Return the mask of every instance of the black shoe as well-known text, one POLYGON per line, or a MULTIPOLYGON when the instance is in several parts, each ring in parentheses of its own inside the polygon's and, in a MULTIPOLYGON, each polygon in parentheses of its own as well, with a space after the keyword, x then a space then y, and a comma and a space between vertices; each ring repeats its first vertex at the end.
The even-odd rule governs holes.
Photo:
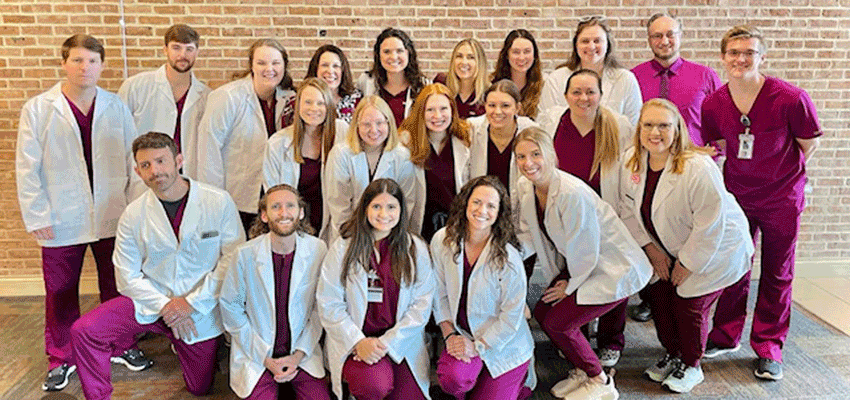
POLYGON ((782 363, 775 360, 764 358, 759 358, 756 362, 756 368, 754 372, 755 376, 761 379, 777 381, 783 378, 783 370, 782 363))
POLYGON ((648 302, 644 301, 639 304, 630 308, 629 313, 630 318, 638 322, 646 322, 652 319, 652 314, 650 306, 648 302))
POLYGON ((115 364, 121 364, 127 367, 129 370, 138 372, 146 369, 150 367, 154 364, 153 360, 146 358, 143 352, 136 348, 125 351, 122 355, 115 357, 111 357, 110 361, 115 364))
POLYGON ((45 391, 59 391, 65 388, 69 382, 70 375, 74 373, 76 369, 75 365, 69 365, 65 363, 49 371, 44 383, 41 388, 45 391))
POLYGON ((714 358, 726 354, 738 351, 741 347, 740 343, 732 347, 721 347, 709 339, 706 344, 706 347, 702 358, 714 358))

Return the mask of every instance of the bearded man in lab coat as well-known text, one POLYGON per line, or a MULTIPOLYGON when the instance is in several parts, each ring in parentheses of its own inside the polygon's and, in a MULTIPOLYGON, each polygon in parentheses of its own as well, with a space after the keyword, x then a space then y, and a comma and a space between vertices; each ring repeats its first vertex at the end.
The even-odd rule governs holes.
POLYGON ((162 334, 171 340, 180 363, 188 391, 195 395, 205 395, 212 385, 219 339, 223 331, 217 298, 224 269, 216 267, 220 257, 244 241, 244 234, 236 207, 228 193, 216 188, 178 175, 183 160, 171 138, 164 133, 150 132, 134 140, 132 150, 136 162, 135 171, 150 189, 130 204, 120 218, 113 261, 115 265, 118 290, 122 295, 101 305, 79 319, 72 327, 73 349, 84 394, 87 400, 110 399, 112 391, 109 361, 110 350, 115 339, 146 332, 162 334))
POLYGON ((197 78, 192 71, 199 49, 200 35, 192 28, 183 24, 177 24, 170 27, 164 35, 164 52, 168 61, 158 69, 137 74, 125 81, 118 90, 118 94, 131 111, 138 131, 143 132, 155 131, 169 134, 174 140, 178 150, 184 157, 183 174, 194 179, 197 175, 197 148, 198 126, 205 110, 206 99, 211 89, 197 78))
POLYGON ((224 326, 232 338, 230 372, 230 386, 238 396, 255 400, 272 400, 292 398, 299 400, 331 400, 325 372, 322 352, 319 342, 322 331, 316 307, 316 288, 326 247, 323 241, 312 235, 313 231, 305 214, 307 204, 293 187, 282 184, 271 187, 259 201, 259 218, 255 219, 249 234, 253 239, 226 256, 221 263, 227 270, 219 299, 224 326), (296 393, 286 393, 291 388, 296 393))
MULTIPOLYGON (((48 356, 49 372, 41 389, 48 391, 63 390, 76 367, 72 355, 70 331, 72 324, 80 317, 79 284, 86 248, 90 246, 97 266, 100 301, 104 302, 118 296, 111 258, 115 241, 116 224, 122 211, 143 187, 132 171, 131 143, 137 135, 130 112, 117 96, 97 86, 104 64, 104 47, 100 41, 90 35, 79 34, 69 37, 63 44, 61 65, 67 77, 47 91, 27 101, 21 111, 16 148, 16 175, 18 199, 25 228, 38 242, 42 249, 42 261, 45 286, 45 351, 48 356)), ((146 368, 152 364, 135 348, 121 354, 133 345, 133 337, 115 344, 114 359, 137 371, 146 368)))

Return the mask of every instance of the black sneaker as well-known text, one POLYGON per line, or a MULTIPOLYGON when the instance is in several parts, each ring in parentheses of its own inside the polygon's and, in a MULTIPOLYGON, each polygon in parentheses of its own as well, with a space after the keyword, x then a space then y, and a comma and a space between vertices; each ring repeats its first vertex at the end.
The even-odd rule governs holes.
POLYGON ((646 322, 652 319, 652 315, 651 308, 648 302, 644 301, 639 304, 634 306, 629 309, 629 314, 630 318, 638 322, 646 322))
POLYGON ((136 348, 125 351, 122 355, 115 357, 111 357, 110 361, 115 364, 121 364, 127 367, 129 370, 138 372, 146 369, 150 367, 154 364, 153 360, 146 358, 143 352, 136 348))
POLYGON ((726 354, 735 352, 739 350, 741 346, 740 343, 732 347, 721 347, 710 340, 707 340, 706 347, 703 356, 705 358, 714 358, 726 354))
POLYGON ((775 360, 764 358, 759 358, 756 362, 756 368, 754 372, 755 376, 758 378, 766 380, 771 380, 775 381, 783 378, 783 370, 782 363, 775 360))
POLYGON ((76 369, 76 365, 69 365, 65 363, 49 371, 41 389, 45 391, 59 391, 65 388, 69 382, 70 375, 74 373, 76 369))

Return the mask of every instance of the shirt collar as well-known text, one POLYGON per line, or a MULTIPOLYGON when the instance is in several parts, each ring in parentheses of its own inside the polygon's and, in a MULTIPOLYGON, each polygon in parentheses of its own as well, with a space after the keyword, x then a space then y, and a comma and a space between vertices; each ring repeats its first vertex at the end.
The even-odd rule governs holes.
POLYGON ((683 58, 679 57, 670 67, 665 69, 656 59, 652 59, 650 63, 654 71, 656 76, 661 74, 661 72, 665 70, 669 70, 672 75, 677 75, 683 64, 683 58))

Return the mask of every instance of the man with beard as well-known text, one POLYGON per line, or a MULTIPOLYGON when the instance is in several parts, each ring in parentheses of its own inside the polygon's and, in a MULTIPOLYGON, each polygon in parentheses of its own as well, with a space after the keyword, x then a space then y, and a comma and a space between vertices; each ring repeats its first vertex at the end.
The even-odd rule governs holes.
POLYGON ((205 109, 207 96, 211 90, 208 86, 198 80, 192 71, 199 49, 199 34, 188 25, 179 24, 169 27, 164 36, 165 45, 163 49, 168 62, 156 70, 139 73, 125 81, 119 89, 118 94, 132 112, 138 132, 165 132, 174 138, 179 153, 184 154, 184 174, 194 179, 197 175, 197 128, 205 109))
POLYGON ((250 236, 254 238, 223 258, 222 267, 227 270, 219 299, 224 327, 232 336, 230 375, 230 384, 235 393, 243 398, 270 400, 292 398, 299 400, 330 400, 324 368, 323 355, 319 342, 322 331, 316 308, 316 288, 326 249, 325 243, 312 235, 313 230, 305 216, 306 204, 293 187, 282 184, 271 187, 259 201, 259 215, 251 227, 250 236))
MULTIPOLYGON (((678 20, 667 13, 657 13, 650 17, 647 23, 648 43, 654 55, 653 59, 636 66, 632 70, 638 81, 644 102, 654 98, 665 98, 677 106, 687 125, 689 136, 694 144, 699 146, 704 145, 701 135, 701 107, 704 100, 723 84, 715 70, 706 66, 685 60, 680 55, 682 29, 678 20)), ((644 322, 651 319, 651 309, 645 299, 645 291, 641 290, 640 294, 641 304, 631 307, 628 313, 633 320, 644 322)))
POLYGON ((119 221, 113 260, 119 296, 102 304, 79 319, 72 327, 72 345, 84 394, 87 400, 109 399, 112 392, 109 355, 115 340, 149 332, 165 335, 171 340, 180 363, 188 391, 195 395, 205 395, 212 385, 219 337, 223 332, 217 299, 224 270, 215 267, 220 257, 244 241, 244 235, 235 205, 228 193, 214 187, 180 176, 178 171, 184 161, 171 138, 164 133, 150 132, 135 139, 132 149, 136 164, 135 171, 150 189, 127 206, 119 221))
POLYGON ((648 43, 654 55, 653 59, 643 63, 632 69, 638 81, 644 102, 654 98, 665 98, 677 106, 687 125, 690 137, 695 145, 704 145, 700 136, 701 126, 701 107, 704 100, 723 84, 715 70, 706 66, 685 60, 680 55, 680 49, 682 32, 681 25, 678 20, 666 13, 656 13, 647 22, 648 43))

